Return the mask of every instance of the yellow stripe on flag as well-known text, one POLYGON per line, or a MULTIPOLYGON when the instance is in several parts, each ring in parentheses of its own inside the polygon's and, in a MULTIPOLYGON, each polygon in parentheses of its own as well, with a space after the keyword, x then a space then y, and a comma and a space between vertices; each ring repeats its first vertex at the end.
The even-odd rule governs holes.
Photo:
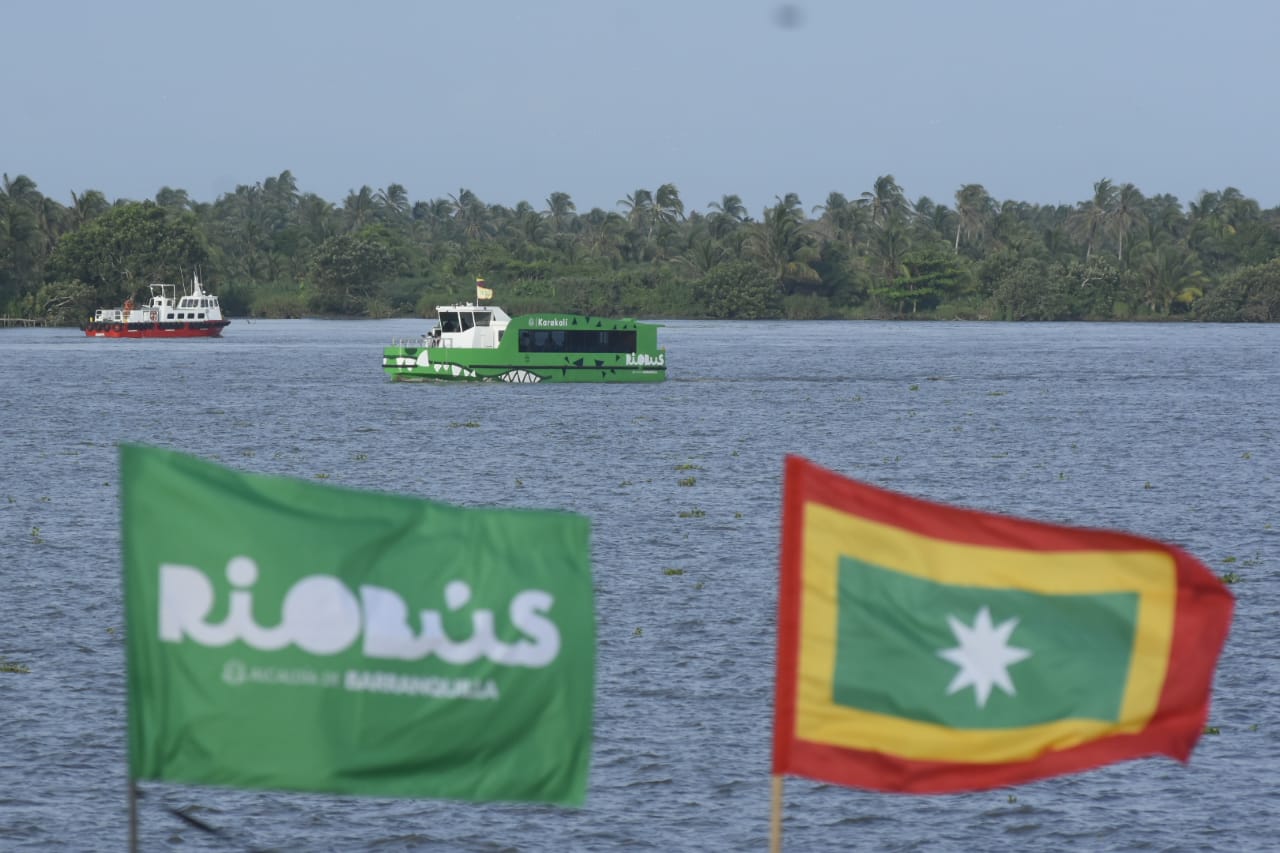
POLYGON ((1177 581, 1174 559, 1163 551, 1041 551, 962 544, 932 538, 810 502, 804 505, 801 608, 795 732, 803 740, 847 748, 887 753, 914 760, 985 764, 1027 760, 1047 750, 1065 749, 1104 735, 1142 731, 1155 712, 1163 689, 1174 629, 1177 581), (1138 595, 1138 623, 1119 721, 1071 719, 1012 729, 959 729, 864 711, 833 703, 835 659, 838 642, 838 577, 841 556, 849 556, 874 565, 941 584, 1019 591, 1043 595, 1130 593, 1138 595))

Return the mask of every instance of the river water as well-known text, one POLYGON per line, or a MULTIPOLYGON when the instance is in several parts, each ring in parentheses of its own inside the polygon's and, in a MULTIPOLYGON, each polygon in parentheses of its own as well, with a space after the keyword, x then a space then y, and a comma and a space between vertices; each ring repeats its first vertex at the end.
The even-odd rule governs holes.
POLYGON ((145 783, 139 806, 142 850, 455 851, 766 850, 781 476, 783 454, 796 453, 852 477, 922 497, 1061 523, 1126 530, 1179 544, 1220 574, 1235 573, 1236 619, 1216 679, 1210 726, 1187 766, 1156 757, 999 791, 928 797, 886 795, 788 778, 785 785, 785 851, 1169 850, 1275 850, 1280 798, 1280 505, 1276 497, 1280 460, 1280 326, 821 322, 668 322, 659 334, 668 351, 669 381, 655 386, 392 385, 379 370, 382 345, 421 332, 423 321, 234 321, 220 341, 99 341, 65 329, 0 329, 0 655, 30 673, 0 673, 0 850, 122 850, 126 844, 125 720, 116 445, 124 440, 180 449, 234 467, 471 505, 564 508, 591 518, 599 646, 594 751, 587 803, 581 808, 319 796, 145 783), (222 835, 187 826, 169 811, 186 809, 222 835))

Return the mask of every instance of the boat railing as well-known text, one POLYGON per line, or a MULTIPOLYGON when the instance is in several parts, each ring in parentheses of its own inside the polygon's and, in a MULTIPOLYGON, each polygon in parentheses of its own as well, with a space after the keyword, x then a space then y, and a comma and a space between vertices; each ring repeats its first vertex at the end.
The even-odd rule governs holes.
POLYGON ((393 338, 391 341, 391 346, 401 348, 421 348, 447 347, 452 346, 452 341, 446 341, 427 335, 416 338, 393 338))

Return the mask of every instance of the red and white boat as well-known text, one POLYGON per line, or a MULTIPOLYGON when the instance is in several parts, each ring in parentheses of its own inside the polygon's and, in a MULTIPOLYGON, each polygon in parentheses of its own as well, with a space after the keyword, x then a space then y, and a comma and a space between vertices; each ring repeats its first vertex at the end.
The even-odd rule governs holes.
POLYGON ((154 283, 150 285, 151 298, 145 305, 137 306, 128 298, 122 308, 99 309, 84 328, 86 336, 116 338, 171 338, 216 337, 231 322, 223 317, 217 297, 204 291, 197 274, 193 280, 192 293, 176 298, 176 287, 172 284, 154 283))

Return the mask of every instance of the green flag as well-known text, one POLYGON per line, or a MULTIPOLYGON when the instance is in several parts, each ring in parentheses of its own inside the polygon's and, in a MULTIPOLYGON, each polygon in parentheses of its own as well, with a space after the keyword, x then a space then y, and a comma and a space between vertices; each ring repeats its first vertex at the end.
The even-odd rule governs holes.
POLYGON ((129 759, 132 778, 239 787, 472 800, 541 801, 576 805, 584 800, 591 751, 595 642, 588 520, 578 515, 550 511, 459 508, 414 498, 341 489, 297 480, 242 473, 170 451, 127 445, 120 450, 127 656, 129 759))

